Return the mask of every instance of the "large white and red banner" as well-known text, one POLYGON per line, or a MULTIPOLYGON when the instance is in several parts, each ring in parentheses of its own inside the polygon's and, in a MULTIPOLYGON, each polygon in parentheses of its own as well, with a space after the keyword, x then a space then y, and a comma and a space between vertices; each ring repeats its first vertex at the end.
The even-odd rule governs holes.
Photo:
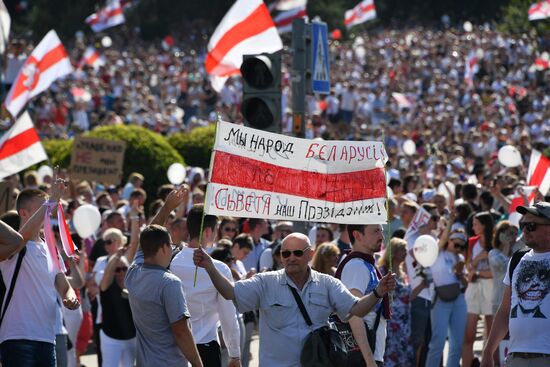
POLYGON ((205 207, 208 214, 225 216, 267 218, 281 220, 339 223, 385 223, 387 214, 385 209, 386 191, 386 182, 383 168, 387 158, 383 143, 375 141, 322 141, 301 139, 262 131, 226 122, 219 122, 217 129, 205 207))
POLYGON ((95 13, 87 17, 85 21, 91 27, 94 32, 99 32, 112 27, 116 26, 125 22, 123 10, 119 0, 110 0, 105 7, 101 8, 95 13))
POLYGON ((345 11, 345 17, 344 24, 348 29, 354 26, 376 18, 376 10, 375 5, 373 0, 363 0, 357 5, 352 9, 345 11))
POLYGON ((4 134, 0 140, 0 179, 19 172, 32 165, 48 159, 39 137, 34 127, 31 119, 28 113, 24 112, 10 129, 4 134))
MULTIPOLYGON (((523 193, 527 198, 530 203, 533 203, 536 193, 535 189, 539 191, 543 196, 547 194, 550 189, 550 159, 544 156, 540 151, 532 150, 527 175, 527 186, 523 188, 523 193)), ((513 198, 509 208, 509 213, 513 214, 518 206, 525 204, 522 196, 518 196, 513 198)))
POLYGON ((281 12, 274 17, 274 21, 279 33, 286 33, 292 31, 292 24, 293 20, 302 18, 307 17, 306 6, 300 7, 281 12))
POLYGON ((550 17, 550 0, 545 0, 537 2, 531 5, 528 11, 528 19, 531 21, 543 19, 550 17))
POLYGON ((4 102, 7 109, 13 117, 16 117, 30 99, 48 88, 57 79, 73 72, 73 69, 66 51, 55 31, 51 30, 35 48, 22 67, 4 102))
POLYGON ((213 34, 208 45, 208 52, 205 62, 205 68, 210 76, 212 87, 219 92, 229 76, 240 74, 240 68, 245 54, 272 53, 283 49, 283 44, 267 7, 262 0, 237 0, 224 17, 213 34))

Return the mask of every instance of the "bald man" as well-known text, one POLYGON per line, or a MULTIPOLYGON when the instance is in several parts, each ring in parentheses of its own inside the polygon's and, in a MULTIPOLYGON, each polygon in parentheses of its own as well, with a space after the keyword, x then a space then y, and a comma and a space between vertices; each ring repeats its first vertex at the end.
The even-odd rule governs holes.
MULTIPOLYGON (((208 254, 200 248, 195 250, 194 261, 197 266, 205 268, 217 290, 224 298, 233 300, 240 313, 260 309, 260 366, 300 366, 300 355, 303 343, 308 334, 312 331, 326 325, 330 314, 336 312, 343 321, 352 316, 364 317, 380 300, 372 293, 359 298, 350 293, 341 281, 328 275, 320 273, 310 268, 308 264, 312 256, 311 244, 307 236, 300 233, 292 233, 282 241, 281 250, 283 269, 258 274, 249 279, 237 282, 233 285, 217 270, 208 254), (302 316, 290 288, 295 289, 300 296, 313 324, 309 327, 302 316)), ((389 275, 381 279, 376 289, 377 294, 382 295, 395 289, 396 283, 393 275, 389 275)))

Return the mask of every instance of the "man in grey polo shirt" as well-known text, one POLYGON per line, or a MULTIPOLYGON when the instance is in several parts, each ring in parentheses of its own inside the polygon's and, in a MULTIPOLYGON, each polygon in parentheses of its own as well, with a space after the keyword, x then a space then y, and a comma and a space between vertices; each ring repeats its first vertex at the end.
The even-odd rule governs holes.
POLYGON ((188 322, 189 316, 183 289, 180 279, 167 270, 172 257, 171 239, 168 231, 162 226, 153 224, 143 230, 140 236, 140 243, 141 249, 138 253, 134 262, 128 270, 125 280, 125 284, 128 290, 133 319, 137 334, 137 366, 160 366, 164 367, 187 366, 187 360, 194 367, 203 366, 188 322))
MULTIPOLYGON (((338 279, 312 270, 308 265, 312 255, 311 246, 308 236, 298 233, 292 233, 282 241, 281 253, 284 269, 258 274, 247 280, 236 282, 235 286, 219 273, 208 254, 201 249, 195 250, 194 257, 195 264, 206 269, 214 285, 224 298, 234 300, 238 310, 242 312, 260 309, 260 366, 275 366, 296 367, 300 366, 300 354, 304 340, 310 332, 327 324, 329 315, 335 311, 342 320, 347 320, 351 315, 363 317, 377 304, 378 298, 371 293, 361 298, 354 297, 338 279), (305 322, 289 287, 295 288, 301 297, 313 324, 310 328, 305 322)), ((376 289, 377 293, 382 295, 394 289, 396 284, 393 274, 382 278, 376 289)))

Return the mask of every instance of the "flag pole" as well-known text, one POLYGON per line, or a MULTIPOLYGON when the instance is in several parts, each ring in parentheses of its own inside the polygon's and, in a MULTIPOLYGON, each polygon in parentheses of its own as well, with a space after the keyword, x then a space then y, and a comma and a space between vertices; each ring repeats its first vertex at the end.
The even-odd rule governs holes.
MULTIPOLYGON (((203 209, 203 213, 201 221, 200 231, 199 238, 199 248, 203 249, 202 242, 203 230, 204 224, 204 220, 206 215, 205 211, 207 210, 204 206, 203 209)), ((196 266, 194 276, 194 287, 196 287, 196 283, 198 271, 198 266, 196 266)), ((221 116, 219 112, 217 112, 216 126, 219 122, 221 122, 221 116)), ((206 185, 206 187, 204 197, 207 198, 208 185, 206 185)))
MULTIPOLYGON (((388 245, 385 251, 389 251, 388 258, 388 273, 391 274, 393 273, 393 263, 391 247, 390 242, 390 229, 389 206, 389 201, 388 186, 386 182, 386 191, 385 189, 386 194, 385 201, 386 211, 387 233, 388 245)), ((384 149, 387 155, 387 151, 385 145, 385 133, 382 129, 382 142, 384 149)), ((387 174, 386 165, 387 164, 383 163, 384 171, 384 180, 387 180, 387 174)), ((393 303, 393 292, 390 292, 389 296, 390 300, 390 304, 393 303)))

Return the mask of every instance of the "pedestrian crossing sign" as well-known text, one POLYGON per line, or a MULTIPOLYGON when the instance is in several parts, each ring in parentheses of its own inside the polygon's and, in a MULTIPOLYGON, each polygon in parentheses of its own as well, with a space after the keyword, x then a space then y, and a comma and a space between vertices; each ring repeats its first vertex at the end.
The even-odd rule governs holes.
POLYGON ((312 63, 311 67, 312 73, 312 93, 329 94, 330 90, 329 53, 328 46, 328 35, 326 23, 318 22, 312 22, 312 63))

